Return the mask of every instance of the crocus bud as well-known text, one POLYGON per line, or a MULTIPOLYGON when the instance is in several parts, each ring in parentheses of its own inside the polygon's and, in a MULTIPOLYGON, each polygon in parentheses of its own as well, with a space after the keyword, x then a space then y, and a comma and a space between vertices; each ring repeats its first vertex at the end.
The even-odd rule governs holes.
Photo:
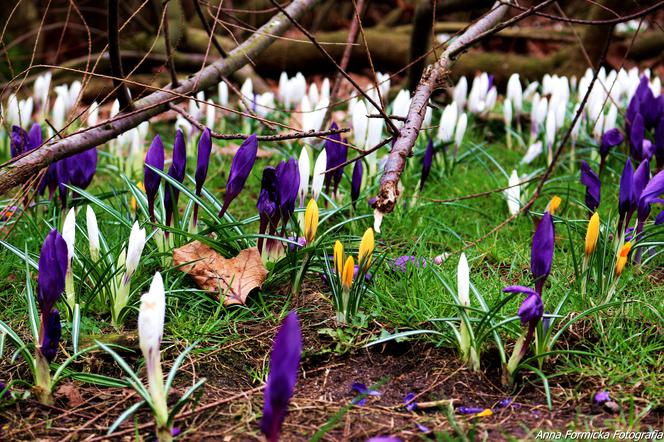
POLYGON ((149 214, 151 221, 155 222, 154 208, 155 200, 159 187, 161 178, 159 174, 150 168, 149 166, 162 171, 164 167, 164 148, 160 136, 157 134, 154 138, 148 151, 145 158, 144 175, 144 185, 148 202, 149 214))
POLYGON ((430 172, 432 166, 433 158, 434 154, 433 141, 429 136, 428 141, 422 163, 422 171, 420 181, 420 190, 422 190, 430 172))
POLYGON ((508 97, 504 100, 503 107, 503 118, 506 126, 509 127, 511 126, 513 116, 512 115, 512 111, 513 113, 511 101, 508 97))
POLYGON ((125 273, 124 280, 128 282, 136 270, 138 266, 146 240, 146 233, 145 229, 140 228, 138 222, 135 222, 132 226, 129 238, 126 255, 125 266, 125 273))
POLYGON ((359 197, 361 190, 362 179, 363 173, 363 168, 362 159, 357 159, 355 162, 352 175, 351 184, 351 199, 354 209, 357 200, 359 197))
POLYGON ((306 209, 305 214, 305 221, 304 234, 307 244, 312 244, 315 238, 316 233, 318 225, 319 217, 319 211, 315 199, 312 198, 309 202, 306 209))
POLYGON ((354 144, 359 148, 364 148, 366 142, 369 119, 367 116, 367 108, 363 100, 358 100, 353 106, 351 110, 351 116, 354 139, 354 144))
MULTIPOLYGON (((186 170, 186 145, 184 140, 184 136, 182 131, 178 129, 176 133, 173 150, 172 162, 168 171, 168 175, 179 183, 183 182, 186 170)), ((179 196, 179 189, 172 185, 168 184, 165 187, 164 205, 166 218, 166 225, 170 225, 173 213, 177 208, 179 196)))
POLYGON ((256 157, 258 149, 258 143, 256 134, 251 134, 242 144, 236 153, 232 161, 226 188, 226 192, 223 206, 219 214, 219 218, 223 216, 231 202, 237 197, 242 190, 246 182, 253 167, 256 157))
POLYGON ((306 197, 308 190, 310 174, 310 161, 307 149, 306 147, 303 147, 300 154, 298 161, 298 170, 300 174, 300 183, 298 192, 300 200, 300 206, 303 206, 305 197, 306 197))
POLYGON ((600 220, 599 216, 596 211, 591 217, 588 226, 585 239, 585 254, 588 258, 592 254, 596 247, 599 235, 600 224, 600 220))
POLYGON ((467 259, 464 252, 462 253, 459 260, 457 271, 457 282, 458 296, 460 304, 464 306, 470 306, 469 287, 469 267, 467 259))
POLYGON ((521 321, 522 325, 539 321, 542 318, 544 309, 541 297, 536 293, 529 293, 525 300, 522 303, 518 311, 518 315, 521 321))
POLYGON ((11 135, 10 140, 10 154, 12 158, 20 155, 30 150, 28 135, 26 131, 22 128, 18 126, 13 126, 11 135))
POLYGON ((344 290, 349 290, 351 286, 353 278, 354 272, 354 260, 352 256, 350 256, 346 259, 341 276, 341 280, 342 286, 344 290))
POLYGON ((546 210, 552 215, 555 215, 555 213, 559 207, 561 203, 561 199, 559 196, 555 195, 551 198, 546 210))
POLYGON ((630 159, 628 158, 622 173, 620 181, 619 202, 619 214, 621 220, 625 219, 625 224, 629 223, 629 218, 633 212, 636 201, 634 191, 633 168, 630 159))
POLYGON ((455 146, 458 148, 461 144, 463 140, 465 133, 467 125, 467 115, 464 113, 462 113, 459 118, 457 122, 455 133, 455 146))
POLYGON ((358 265, 362 266, 364 271, 368 269, 371 264, 371 260, 373 251, 375 246, 375 242, 374 233, 372 228, 368 228, 365 232, 362 238, 359 249, 358 258, 358 265))
MULTIPOLYGON (((198 145, 198 152, 197 165, 195 175, 195 187, 196 195, 200 196, 207 175, 212 145, 210 131, 210 129, 206 127, 200 137, 198 145)), ((198 216, 198 211, 199 207, 197 203, 194 208, 193 219, 193 226, 197 226, 198 216)))
POLYGON ((76 221, 75 217, 76 213, 74 208, 71 208, 68 212, 65 218, 63 225, 63 231, 62 235, 67 245, 68 256, 68 260, 71 261, 74 255, 75 247, 75 241, 76 221))
POLYGON ((531 254, 531 272, 535 281, 536 291, 541 294, 543 286, 551 270, 554 250, 554 228, 551 214, 547 211, 542 218, 533 236, 531 254))
POLYGON ((344 258, 344 251, 342 243, 336 239, 333 251, 333 256, 334 266, 340 278, 343 272, 344 258))
POLYGON ((98 228, 97 219, 94 211, 89 204, 86 208, 86 221, 90 255, 93 261, 96 262, 99 260, 100 250, 100 245, 99 232, 98 228))
POLYGON ((269 442, 278 442, 282 426, 286 416, 290 399, 293 394, 297 377, 302 348, 302 339, 296 311, 292 310, 284 320, 275 338, 270 359, 270 369, 264 395, 264 403, 263 416, 261 422, 261 429, 269 442))
POLYGON ((516 73, 511 75, 508 81, 507 88, 507 97, 513 105, 515 115, 517 119, 520 117, 522 106, 522 102, 523 92, 519 77, 519 74, 516 73))
POLYGON ((630 147, 630 155, 635 161, 640 162, 643 156, 642 147, 643 142, 645 135, 645 127, 644 120, 641 114, 637 113, 633 121, 632 121, 629 135, 630 147))
POLYGON ((601 182, 599 176, 593 171, 585 160, 581 163, 581 182, 586 188, 585 203, 590 213, 594 213, 600 204, 601 188, 601 182))
POLYGON ((299 189, 299 172, 297 168, 297 162, 293 157, 287 161, 283 161, 276 167, 276 176, 278 185, 279 209, 281 216, 284 229, 294 211, 299 189))
POLYGON ((508 183, 508 188, 504 192, 507 202, 508 210, 512 216, 518 214, 520 207, 520 184, 519 177, 516 170, 513 170, 509 178, 508 183))
POLYGON ((327 154, 325 150, 322 150, 318 156, 315 163, 314 167, 312 183, 312 197, 317 200, 320 195, 324 183, 325 175, 325 171, 327 168, 327 154))
POLYGON ((626 242, 622 247, 619 252, 617 257, 615 269, 615 273, 616 277, 620 276, 623 271, 628 259, 629 252, 631 251, 632 246, 632 242, 626 242))
POLYGON ((38 280, 38 294, 37 298, 41 313, 43 318, 53 307, 61 295, 65 288, 65 281, 68 264, 68 247, 66 242, 57 230, 53 229, 46 237, 41 247, 38 266, 39 271, 38 280))
POLYGON ((223 106, 227 106, 228 104, 228 98, 229 94, 228 89, 228 85, 223 81, 221 81, 218 85, 218 95, 219 103, 223 106))
POLYGON ((437 136, 443 143, 447 143, 451 142, 454 136, 455 126, 456 128, 458 117, 458 106, 454 103, 446 106, 443 111, 438 129, 437 136))
POLYGON ((138 328, 139 344, 145 360, 150 394, 154 404, 156 419, 158 427, 166 425, 168 418, 168 413, 160 359, 160 345, 162 339, 165 315, 165 292, 162 278, 159 272, 156 272, 151 283, 149 291, 142 295, 138 318, 138 328))

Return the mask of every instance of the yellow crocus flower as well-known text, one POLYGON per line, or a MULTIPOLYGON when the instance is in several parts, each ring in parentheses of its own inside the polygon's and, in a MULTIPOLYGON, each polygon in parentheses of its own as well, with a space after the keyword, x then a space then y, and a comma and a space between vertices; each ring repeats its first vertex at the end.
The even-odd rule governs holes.
POLYGON ((590 219, 588 224, 587 231, 585 239, 585 255, 590 256, 594 251, 596 247, 598 241, 600 224, 600 220, 599 216, 597 212, 595 212, 590 219))
POLYGON ((615 270, 616 276, 620 276, 628 260, 628 255, 631 250, 632 246, 632 242, 626 242, 620 250, 617 258, 615 270))
MULTIPOLYGON (((135 198, 132 193, 132 196, 130 200, 130 205, 131 211, 135 213, 137 209, 137 203, 136 198, 135 198)), ((135 185, 144 193, 145 193, 145 189, 144 185, 142 181, 140 181, 135 185)))
POLYGON ((346 261, 344 266, 343 271, 341 278, 342 285, 345 290, 349 290, 353 280, 354 268, 355 266, 353 257, 349 256, 346 261))
POLYGON ((305 215, 304 235, 307 243, 307 245, 313 243, 317 230, 319 218, 319 210, 316 201, 312 198, 309 202, 306 208, 305 215))
POLYGON ((559 207, 562 201, 560 197, 556 195, 554 195, 550 201, 547 207, 547 209, 551 215, 554 215, 556 211, 559 207))
POLYGON ((359 249, 358 259, 358 263, 363 266, 364 270, 368 268, 371 262, 371 258, 375 245, 374 233, 372 228, 368 228, 364 234, 361 241, 359 249))
POLYGON ((337 239, 334 246, 334 255, 333 253, 334 261, 334 265, 338 275, 341 277, 343 271, 344 259, 344 251, 342 243, 337 239))

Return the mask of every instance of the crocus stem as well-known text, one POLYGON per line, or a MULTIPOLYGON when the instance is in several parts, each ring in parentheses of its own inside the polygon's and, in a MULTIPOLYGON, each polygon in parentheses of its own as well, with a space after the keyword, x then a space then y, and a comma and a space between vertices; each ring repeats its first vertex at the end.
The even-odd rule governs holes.
POLYGON ((505 127, 506 133, 506 140, 507 146, 509 150, 512 150, 512 144, 511 129, 509 125, 506 125, 506 129, 505 127))
POLYGON ((40 403, 47 405, 52 405, 54 401, 51 392, 51 380, 49 363, 48 362, 39 349, 35 350, 35 380, 34 391, 40 403))
POLYGON ((292 285, 291 295, 293 299, 298 300, 299 296, 302 280, 309 262, 310 258, 309 253, 305 253, 302 262, 301 266, 299 270, 296 275, 295 279, 292 285))
POLYGON ((73 311, 74 306, 75 302, 75 298, 74 277, 72 267, 72 261, 70 260, 67 270, 65 280, 65 286, 66 302, 69 308, 69 311, 73 311))
POLYGON ((115 299, 113 300, 112 319, 112 324, 114 328, 118 329, 121 327, 121 323, 119 320, 121 311, 123 310, 127 303, 130 289, 130 281, 125 274, 121 281, 118 289, 115 294, 115 299))
POLYGON ((585 255, 582 262, 581 277, 581 299, 586 299, 587 281, 590 276, 588 270, 589 260, 589 256, 585 255))
POLYGON ((160 360, 160 353, 157 348, 155 352, 151 352, 147 362, 147 370, 149 390, 154 406, 154 415, 157 426, 157 435, 160 442, 167 442, 172 440, 172 434, 171 429, 168 424, 168 413, 166 395, 164 390, 163 375, 160 360))

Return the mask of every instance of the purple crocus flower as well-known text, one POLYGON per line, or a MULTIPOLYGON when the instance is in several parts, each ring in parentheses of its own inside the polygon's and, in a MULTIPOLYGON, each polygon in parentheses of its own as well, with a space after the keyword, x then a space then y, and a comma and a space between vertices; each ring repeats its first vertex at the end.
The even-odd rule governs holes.
POLYGON ((74 155, 65 159, 65 163, 67 171, 68 183, 71 185, 81 189, 87 188, 90 184, 96 172, 97 166, 97 150, 95 146, 82 152, 74 155))
POLYGON ((351 186, 351 200, 354 209, 360 194, 363 174, 363 167, 362 160, 358 158, 355 162, 352 175, 351 186))
POLYGON ((644 159, 641 163, 637 168, 633 176, 634 184, 634 196, 636 201, 638 201, 640 197, 643 190, 647 184, 650 178, 650 163, 648 159, 644 159))
POLYGON ((585 205, 588 207, 590 216, 596 211, 600 204, 601 190, 601 182, 599 177, 591 168, 585 160, 581 163, 581 183, 586 187, 585 200, 585 205))
MULTIPOLYGON (((210 130, 209 128, 205 128, 199 139, 197 165, 195 173, 195 187, 196 195, 200 196, 207 175, 211 152, 212 144, 210 130)), ((198 219, 198 211, 199 207, 197 203, 194 208, 193 219, 193 225, 196 226, 198 219)))
POLYGON ((364 406, 367 402, 368 396, 380 397, 381 393, 376 390, 369 389, 364 383, 354 382, 351 386, 351 391, 359 393, 352 401, 352 404, 360 406, 364 406))
POLYGON ((68 262, 67 244, 61 235, 57 230, 53 229, 46 237, 42 245, 40 253, 38 267, 39 271, 38 278, 38 291, 37 300, 43 317, 50 312, 61 295, 65 288, 65 280, 68 262))
POLYGON ((12 158, 16 157, 30 150, 30 145, 27 132, 22 128, 18 126, 14 125, 12 128, 12 132, 10 138, 10 154, 12 158))
POLYGON ((232 161, 226 188, 226 192, 223 206, 219 213, 219 217, 223 216, 231 202, 237 197, 242 190, 251 171, 255 161, 258 149, 258 143, 256 134, 251 134, 242 144, 236 153, 232 161))
POLYGON ((638 86, 634 94, 639 96, 639 112, 643 115, 644 122, 647 127, 653 127, 659 118, 660 112, 658 100, 655 97, 649 85, 649 81, 647 76, 643 75, 640 80, 639 86, 638 86))
POLYGON ((40 344, 39 348, 41 353, 48 362, 52 362, 57 354, 58 347, 61 336, 61 327, 59 311, 57 309, 53 309, 47 314, 45 319, 42 319, 42 323, 40 337, 40 344))
POLYGON ((279 208, 282 220, 282 228, 285 230, 287 223, 294 211, 299 189, 300 180, 297 161, 295 158, 291 158, 287 161, 283 161, 278 164, 276 171, 278 186, 279 208))
POLYGON ((656 217, 654 223, 655 225, 659 225, 663 223, 664 223, 664 210, 662 210, 656 217))
MULTIPOLYGON (((267 230, 270 235, 275 235, 279 220, 277 183, 276 170, 274 167, 268 166, 263 171, 261 183, 261 188, 257 202, 257 207, 260 218, 259 234, 265 234, 267 230)), ((257 248, 262 255, 263 249, 264 238, 260 237, 257 242, 257 248)))
POLYGON ((602 135, 601 144, 599 149, 601 158, 600 171, 603 170, 604 165, 607 157, 611 148, 616 146, 622 143, 624 139, 623 134, 616 128, 607 131, 602 135))
POLYGON ((271 353, 270 370, 265 390, 263 416, 261 422, 261 430, 270 442, 278 441, 281 430, 287 411, 289 402, 295 388, 302 348, 302 339, 296 311, 292 310, 284 320, 275 338, 271 353))
MULTIPOLYGON (((186 170, 186 147, 182 131, 178 129, 176 132, 173 150, 172 162, 168 171, 168 175, 176 181, 182 183, 184 179, 186 170)), ((177 208, 179 196, 179 189, 167 182, 165 188, 164 204, 166 219, 166 226, 170 225, 173 213, 177 208)))
MULTIPOLYGON (((345 145, 341 143, 341 134, 333 134, 328 136, 325 142, 325 147, 327 162, 327 168, 331 169, 341 165, 346 161, 348 149, 345 145)), ((329 193, 329 189, 331 184, 333 185, 333 191, 336 196, 337 189, 343 175, 343 168, 339 167, 333 171, 326 173, 324 180, 326 194, 329 193)), ((330 130, 334 130, 339 127, 333 122, 330 127, 330 130)))
POLYGON ((387 264, 391 270, 395 271, 406 272, 410 266, 426 268, 426 258, 419 258, 415 256, 409 255, 405 255, 396 258, 387 264))
POLYGON ((521 324, 524 325, 533 322, 537 322, 543 315, 543 305, 541 297, 534 291, 530 293, 522 303, 518 311, 518 315, 521 321, 521 324))
POLYGON ((30 150, 34 149, 38 147, 42 144, 42 131, 41 126, 37 123, 33 123, 28 133, 28 137, 29 149, 30 150))
POLYGON ((593 400, 594 404, 599 405, 600 405, 611 400, 609 391, 601 391, 599 392, 598 392, 594 395, 593 400))
POLYGON ((554 251, 554 228, 551 214, 547 211, 542 218, 536 229, 532 239, 531 258, 531 272, 535 281, 535 287, 537 292, 541 295, 544 284, 551 270, 554 251))
POLYGON ((155 200, 159 188, 161 177, 156 171, 152 170, 149 166, 162 171, 164 167, 164 148, 163 143, 158 133, 154 138, 147 153, 145 158, 144 175, 144 186, 148 202, 149 215, 152 222, 155 222, 154 207, 155 200))
MULTIPOLYGON (((637 214, 641 227, 649 215, 651 210, 650 205, 653 203, 658 201, 658 197, 664 192, 664 171, 661 171, 650 180, 644 188, 640 195, 638 202, 638 214, 637 214)), ((640 234, 640 230, 636 232, 640 234)))
POLYGON ((52 199, 56 189, 58 188, 59 181, 58 176, 58 163, 63 160, 50 164, 47 169, 38 187, 38 194, 43 195, 47 187, 49 190, 49 200, 52 199))
POLYGON ((664 116, 661 116, 659 122, 655 130, 654 154, 656 158, 656 166, 658 171, 664 168, 664 116))
POLYGON ((482 412, 486 409, 485 408, 479 407, 469 407, 461 406, 456 409, 457 412, 461 414, 477 414, 482 412))
POLYGON ((643 157, 643 142, 645 134, 645 128, 643 116, 638 112, 632 121, 629 135, 630 145, 630 155, 635 161, 640 162, 643 157))
POLYGON ((622 173, 620 181, 619 204, 619 213, 620 217, 619 226, 620 231, 623 224, 629 224, 629 219, 634 210, 636 203, 634 189, 633 168, 630 159, 628 158, 622 173))
POLYGON ((417 409, 417 402, 414 401, 415 395, 413 392, 409 392, 404 398, 403 403, 404 401, 405 408, 409 411, 413 411, 417 409))
POLYGON ((365 442, 403 442, 399 438, 391 436, 377 436, 369 439, 365 442))
POLYGON ((639 96, 636 92, 631 98, 625 113, 625 133, 629 136, 631 133, 631 125, 640 109, 640 105, 641 105, 639 96))
POLYGON ((428 141, 422 163, 422 169, 420 183, 420 190, 422 190, 431 170, 434 153, 433 140, 428 136, 428 141))

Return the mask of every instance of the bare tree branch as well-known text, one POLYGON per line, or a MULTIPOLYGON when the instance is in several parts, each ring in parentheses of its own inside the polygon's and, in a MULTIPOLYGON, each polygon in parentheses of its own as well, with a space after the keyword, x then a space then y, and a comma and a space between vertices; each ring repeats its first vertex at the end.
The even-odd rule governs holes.
POLYGON ((111 69, 112 74, 114 78, 113 82, 116 89, 116 93, 120 106, 120 110, 132 110, 132 105, 129 90, 122 80, 124 77, 122 69, 122 65, 120 56, 119 41, 119 23, 118 25, 119 15, 118 4, 119 0, 108 0, 107 21, 108 26, 107 30, 109 54, 111 69))
MULTIPOLYGON (((112 121, 104 121, 93 127, 80 130, 64 139, 50 142, 20 157, 0 170, 0 194, 4 194, 13 187, 22 183, 39 170, 58 160, 100 145, 137 126, 142 122, 169 109, 169 103, 181 100, 184 95, 189 95, 216 85, 224 77, 238 70, 263 51, 275 40, 276 36, 282 35, 290 26, 290 22, 283 13, 279 13, 230 53, 226 59, 218 60, 206 67, 190 78, 181 82, 180 86, 173 90, 162 90, 151 94, 135 102, 136 110, 117 117, 112 121)), ((285 9, 291 18, 299 18, 315 4, 317 0, 295 0, 285 9)))

